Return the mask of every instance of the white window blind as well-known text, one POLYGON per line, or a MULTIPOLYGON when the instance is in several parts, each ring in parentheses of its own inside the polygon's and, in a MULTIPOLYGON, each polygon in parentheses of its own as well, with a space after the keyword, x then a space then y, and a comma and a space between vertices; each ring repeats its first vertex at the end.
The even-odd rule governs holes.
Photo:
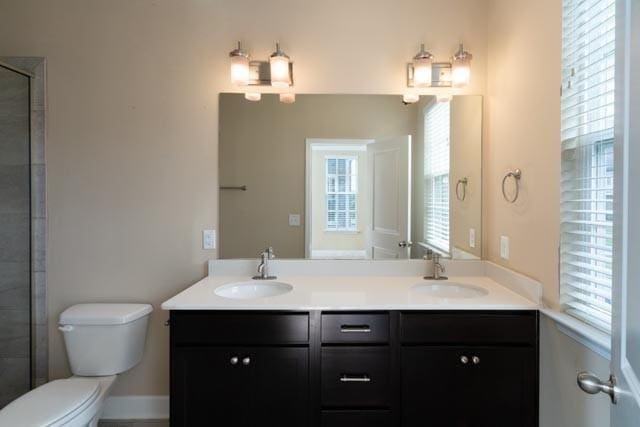
POLYGON ((353 157, 340 156, 326 157, 326 226, 327 230, 336 231, 357 231, 357 158, 353 157))
POLYGON ((436 248, 445 253, 449 253, 449 186, 450 130, 450 102, 439 102, 432 105, 426 112, 424 119, 424 178, 425 182, 424 191, 424 239, 427 244, 436 248))
POLYGON ((615 29, 615 0, 563 0, 563 38, 562 42, 563 88, 561 103, 561 128, 562 150, 560 280, 561 304, 566 312, 606 332, 611 332, 611 311, 613 207, 614 67, 615 29))

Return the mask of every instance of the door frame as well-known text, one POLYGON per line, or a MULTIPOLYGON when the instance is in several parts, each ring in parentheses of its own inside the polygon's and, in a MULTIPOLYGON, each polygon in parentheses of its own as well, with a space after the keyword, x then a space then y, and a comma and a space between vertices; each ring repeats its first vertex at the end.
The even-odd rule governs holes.
POLYGON ((628 288, 640 286, 640 280, 637 276, 638 269, 634 262, 640 251, 637 241, 640 231, 640 227, 634 219, 640 207, 640 200, 636 188, 640 183, 638 174, 640 127, 634 119, 640 109, 640 103, 637 96, 640 90, 637 80, 632 77, 640 68, 640 56, 638 52, 638 42, 640 38, 640 7, 636 0, 616 0, 616 51, 614 169, 614 207, 613 306, 611 345, 611 373, 616 376, 619 387, 617 391, 618 404, 611 407, 611 424, 617 426, 635 425, 640 414, 640 367, 633 367, 627 357, 627 328, 629 307, 628 288))
POLYGON ((366 146, 376 141, 372 139, 354 139, 332 138, 306 138, 305 143, 305 223, 305 237, 304 235, 305 258, 311 259, 311 249, 313 245, 313 205, 312 188, 313 166, 312 155, 314 151, 337 151, 344 150, 345 145, 354 147, 344 151, 366 151, 366 146))

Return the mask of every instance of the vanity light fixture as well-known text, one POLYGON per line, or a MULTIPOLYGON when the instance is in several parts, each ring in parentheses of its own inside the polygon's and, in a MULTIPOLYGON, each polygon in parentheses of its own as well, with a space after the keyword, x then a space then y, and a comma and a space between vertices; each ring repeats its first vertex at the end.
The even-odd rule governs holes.
POLYGON ((296 98, 296 97, 295 93, 281 93, 280 95, 279 93, 279 98, 280 102, 287 104, 291 104, 295 102, 296 98))
POLYGON ((244 96, 246 100, 251 101, 260 101, 261 99, 261 93, 255 92, 246 92, 244 96))
POLYGON ((420 51, 413 57, 413 83, 414 87, 430 87, 432 80, 432 67, 433 55, 425 50, 425 45, 421 43, 420 51))
POLYGON ((232 84, 239 85, 247 85, 249 80, 249 54, 241 48, 241 41, 238 41, 236 49, 232 50, 229 54, 231 60, 230 71, 232 84))
POLYGON ((470 81, 470 63, 472 56, 469 52, 465 51, 462 42, 459 46, 459 50, 455 53, 452 59, 452 85, 455 87, 461 87, 468 86, 470 81))
POLYGON ((451 59, 452 62, 435 62, 433 55, 424 49, 423 43, 419 52, 415 56, 412 61, 407 64, 407 87, 413 88, 444 87, 463 87, 468 85, 470 81, 470 64, 472 56, 469 52, 465 51, 461 43, 458 50, 451 59))
POLYGON ((279 43, 276 43, 276 51, 272 53, 269 60, 270 64, 271 86, 279 88, 285 88, 291 85, 289 69, 290 59, 280 48, 279 43))

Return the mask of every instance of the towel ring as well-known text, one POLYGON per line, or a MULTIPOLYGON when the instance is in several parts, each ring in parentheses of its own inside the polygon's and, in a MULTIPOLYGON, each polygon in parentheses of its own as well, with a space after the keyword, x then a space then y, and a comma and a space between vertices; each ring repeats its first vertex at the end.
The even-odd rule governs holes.
POLYGON ((456 184, 455 192, 456 194, 456 198, 460 201, 464 201, 466 197, 466 188, 468 183, 468 179, 469 178, 465 177, 463 178, 458 180, 456 184), (462 183, 462 196, 460 196, 459 188, 462 183))
POLYGON ((509 171, 504 177, 502 181, 502 193, 505 200, 510 203, 515 203, 518 198, 519 194, 520 187, 519 182, 521 178, 522 174, 521 169, 516 169, 513 171, 509 171), (515 184, 515 193, 513 197, 509 198, 506 193, 505 186, 506 181, 510 177, 514 178, 515 184))

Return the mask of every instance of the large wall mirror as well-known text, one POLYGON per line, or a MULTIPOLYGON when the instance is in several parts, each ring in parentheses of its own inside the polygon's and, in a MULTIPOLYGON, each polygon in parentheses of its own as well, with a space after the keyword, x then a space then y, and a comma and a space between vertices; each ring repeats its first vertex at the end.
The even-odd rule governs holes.
POLYGON ((280 103, 277 95, 263 95, 260 102, 247 101, 242 94, 220 94, 219 123, 220 242, 219 253, 220 258, 255 258, 266 246, 272 246, 278 258, 345 259, 388 259, 421 258, 428 248, 455 259, 480 259, 482 245, 481 192, 482 96, 455 96, 444 102, 432 96, 422 96, 419 102, 405 106, 398 95, 298 95, 294 104, 280 103))

